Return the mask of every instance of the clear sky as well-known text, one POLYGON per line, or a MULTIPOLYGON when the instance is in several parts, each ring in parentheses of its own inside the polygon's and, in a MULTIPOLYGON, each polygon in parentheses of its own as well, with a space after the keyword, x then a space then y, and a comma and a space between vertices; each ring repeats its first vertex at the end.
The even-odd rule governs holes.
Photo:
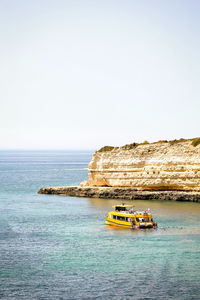
POLYGON ((119 145, 147 140, 154 141, 161 139, 188 138, 200 136, 200 0, 97 0, 64 1, 60 0, 0 0, 0 149, 96 149, 105 145, 119 145))

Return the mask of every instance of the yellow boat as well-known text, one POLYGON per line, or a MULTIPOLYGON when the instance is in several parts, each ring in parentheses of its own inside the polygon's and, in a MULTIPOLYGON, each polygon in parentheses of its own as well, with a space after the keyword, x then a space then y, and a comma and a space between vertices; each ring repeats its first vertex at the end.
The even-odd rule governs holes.
POLYGON ((126 205, 122 204, 122 205, 113 206, 114 210, 109 212, 108 213, 106 217, 105 216, 106 222, 105 220, 106 225, 110 225, 119 227, 135 229, 144 228, 155 228, 157 227, 157 223, 153 221, 152 215, 149 209, 145 211, 139 211, 134 209, 134 206, 126 205))

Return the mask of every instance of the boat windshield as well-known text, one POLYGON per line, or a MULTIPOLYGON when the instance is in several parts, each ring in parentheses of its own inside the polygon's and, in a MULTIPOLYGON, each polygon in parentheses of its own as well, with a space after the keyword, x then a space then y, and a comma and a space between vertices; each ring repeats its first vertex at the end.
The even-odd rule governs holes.
POLYGON ((127 208, 123 206, 116 206, 115 209, 117 211, 127 211, 127 208))

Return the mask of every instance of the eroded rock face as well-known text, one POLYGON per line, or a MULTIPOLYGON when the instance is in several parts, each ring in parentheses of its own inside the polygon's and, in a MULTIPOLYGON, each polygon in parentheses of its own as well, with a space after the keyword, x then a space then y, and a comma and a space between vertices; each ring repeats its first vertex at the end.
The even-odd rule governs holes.
POLYGON ((96 186, 127 187, 132 187, 136 190, 169 190, 192 191, 200 191, 200 144, 196 147, 192 146, 191 141, 185 141, 172 144, 173 143, 162 143, 139 145, 130 150, 126 150, 121 148, 116 148, 111 151, 101 152, 95 152, 89 165, 89 186, 96 186))

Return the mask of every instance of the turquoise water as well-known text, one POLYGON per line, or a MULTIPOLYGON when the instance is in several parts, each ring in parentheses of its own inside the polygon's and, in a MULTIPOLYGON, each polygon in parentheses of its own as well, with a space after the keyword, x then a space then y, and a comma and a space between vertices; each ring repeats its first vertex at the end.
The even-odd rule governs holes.
POLYGON ((146 230, 135 231, 127 229, 116 229, 104 225, 104 216, 118 200, 78 198, 50 195, 40 195, 36 193, 41 186, 79 184, 83 179, 87 179, 87 165, 91 158, 91 152, 40 151, 0 151, 0 158, 0 299, 39 299, 200 299, 200 204, 162 201, 123 201, 128 204, 133 203, 138 208, 151 208, 155 219, 160 227, 156 230, 146 230))

